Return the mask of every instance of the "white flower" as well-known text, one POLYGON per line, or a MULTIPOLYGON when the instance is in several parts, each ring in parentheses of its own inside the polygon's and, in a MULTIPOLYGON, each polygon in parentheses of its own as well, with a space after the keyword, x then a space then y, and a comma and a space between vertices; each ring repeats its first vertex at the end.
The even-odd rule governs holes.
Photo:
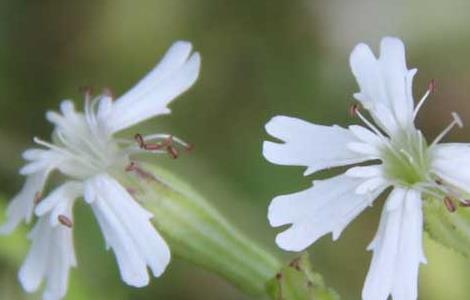
POLYGON ((270 162, 283 165, 307 166, 305 176, 323 169, 367 162, 370 164, 350 167, 344 174, 329 179, 314 181, 312 188, 293 194, 275 197, 269 207, 268 218, 272 226, 292 225, 277 236, 276 241, 281 248, 292 251, 301 251, 321 237, 331 232, 335 241, 345 227, 389 187, 393 187, 386 201, 377 233, 368 249, 373 250, 373 257, 362 294, 363 300, 386 300, 389 295, 400 300, 417 299, 417 284, 419 264, 425 262, 422 243, 423 220, 422 203, 423 196, 431 196, 443 201, 451 212, 455 209, 455 201, 466 203, 462 196, 463 192, 470 193, 470 147, 466 144, 437 144, 454 125, 462 126, 457 114, 453 113, 453 122, 429 145, 420 131, 415 128, 414 120, 419 109, 430 93, 431 87, 415 107, 412 95, 412 81, 417 69, 407 70, 404 46, 400 39, 387 37, 382 40, 379 59, 375 57, 368 46, 360 44, 353 49, 350 60, 352 70, 361 89, 354 96, 369 112, 377 127, 363 116, 357 107, 353 107, 354 114, 360 118, 366 126, 353 125, 348 127, 315 125, 295 118, 279 116, 273 118, 266 126, 267 133, 283 142, 279 143, 265 141, 262 153, 270 162))
POLYGON ((118 182, 119 177, 126 176, 126 170, 145 176, 134 162, 133 155, 144 152, 177 154, 177 146, 188 146, 182 141, 165 134, 157 134, 145 137, 136 134, 136 141, 116 138, 115 133, 155 116, 169 113, 167 106, 169 102, 192 86, 199 74, 200 58, 198 53, 191 54, 192 46, 187 42, 176 42, 168 51, 158 65, 132 89, 115 101, 106 93, 93 99, 86 92, 84 113, 76 111, 71 101, 66 100, 61 103, 61 113, 47 112, 47 119, 55 125, 52 144, 36 138, 36 143, 44 147, 26 150, 22 155, 28 162, 19 172, 27 178, 24 186, 8 207, 6 223, 0 229, 3 234, 9 233, 23 220, 30 223, 34 212, 40 219, 31 233, 32 247, 20 271, 19 279, 28 293, 37 290, 42 280, 47 280, 43 299, 61 299, 66 293, 69 269, 76 264, 72 240, 72 205, 81 196, 91 206, 105 239, 107 246, 113 249, 123 281, 132 286, 141 287, 149 283, 148 266, 156 278, 162 274, 170 260, 170 253, 167 245, 151 223, 152 214, 140 206, 133 198, 130 192, 118 182), (41 194, 49 174, 55 170, 59 171, 67 180, 41 201, 41 194))

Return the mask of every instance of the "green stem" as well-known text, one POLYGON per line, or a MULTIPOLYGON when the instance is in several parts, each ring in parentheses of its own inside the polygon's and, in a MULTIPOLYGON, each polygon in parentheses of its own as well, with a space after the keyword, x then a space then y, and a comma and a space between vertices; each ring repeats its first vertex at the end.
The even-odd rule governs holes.
POLYGON ((220 275, 247 293, 258 295, 265 294, 266 283, 272 279, 281 267, 280 261, 252 241, 247 238, 226 221, 209 203, 191 188, 166 171, 154 165, 147 164, 141 166, 143 173, 134 182, 135 187, 136 182, 140 188, 135 196, 143 202, 145 207, 155 214, 153 220, 159 230, 171 246, 172 252, 177 256, 220 275))
POLYGON ((325 286, 320 275, 313 272, 309 263, 308 256, 304 255, 296 261, 294 269, 292 263, 286 267, 276 258, 237 230, 215 209, 202 197, 186 184, 167 171, 157 166, 149 164, 143 164, 135 170, 137 176, 126 176, 125 183, 137 188, 134 195, 149 210, 154 214, 153 222, 170 245, 173 254, 196 265, 200 266, 223 277, 246 293, 268 296, 274 300, 335 300, 339 298, 335 292, 325 286))

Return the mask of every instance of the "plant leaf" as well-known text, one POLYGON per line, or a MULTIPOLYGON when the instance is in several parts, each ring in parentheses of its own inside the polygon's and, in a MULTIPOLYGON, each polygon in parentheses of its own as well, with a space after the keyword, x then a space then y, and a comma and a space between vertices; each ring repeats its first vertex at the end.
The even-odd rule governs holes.
POLYGON ((456 211, 452 213, 447 210, 444 204, 434 199, 427 199, 423 201, 424 205, 425 221, 425 229, 433 240, 451 249, 452 249, 466 257, 470 257, 470 208, 459 207, 456 211))

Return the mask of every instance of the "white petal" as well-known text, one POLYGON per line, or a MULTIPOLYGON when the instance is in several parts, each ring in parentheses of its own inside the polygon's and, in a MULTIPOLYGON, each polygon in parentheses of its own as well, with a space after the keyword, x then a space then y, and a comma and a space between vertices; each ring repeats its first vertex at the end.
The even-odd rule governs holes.
POLYGON ((283 141, 285 143, 277 143, 265 141, 263 145, 263 154, 266 159, 275 164, 287 165, 306 166, 305 175, 327 168, 357 163, 370 159, 370 156, 358 154, 348 149, 347 144, 354 142, 358 142, 358 139, 348 130, 338 126, 325 126, 313 124, 299 119, 283 116, 276 116, 269 121, 266 125, 266 131, 274 137, 283 141))
POLYGON ((63 154, 53 150, 29 149, 22 153, 25 159, 30 161, 24 166, 20 169, 20 174, 25 176, 31 174, 40 172, 48 169, 51 170, 55 168, 60 162, 64 160, 63 154))
POLYGON ((41 171, 25 177, 27 178, 20 192, 13 198, 8 206, 6 213, 7 217, 7 221, 0 228, 0 234, 10 234, 19 224, 23 220, 28 223, 30 222, 33 214, 34 205, 34 201, 37 196, 41 194, 49 173, 49 171, 41 171))
POLYGON ((278 246, 286 250, 293 251, 301 251, 314 242, 322 236, 331 232, 333 233, 333 239, 337 239, 344 228, 361 212, 370 204, 371 200, 376 198, 384 189, 378 189, 369 195, 359 195, 354 192, 355 188, 364 180, 342 175, 325 180, 315 181, 312 187, 308 189, 294 194, 279 196, 273 199, 269 207, 268 218, 270 222, 271 226, 281 226, 287 224, 293 224, 290 228, 278 235, 276 239, 278 246))
POLYGON ((83 194, 83 186, 81 182, 75 181, 68 181, 56 189, 45 198, 40 201, 35 210, 36 215, 41 216, 47 214, 49 215, 50 225, 53 226, 59 225, 59 216, 62 215, 71 218, 71 208, 76 199, 83 194))
POLYGON ((19 279, 24 289, 28 292, 33 292, 37 290, 43 280, 47 281, 43 296, 43 299, 61 299, 65 296, 68 285, 69 273, 71 267, 76 266, 76 259, 73 244, 71 229, 64 226, 58 226, 54 227, 50 226, 47 220, 47 215, 38 220, 30 235, 32 242, 31 248, 19 272, 19 279))
POLYGON ((368 156, 370 159, 374 159, 379 158, 381 153, 380 150, 376 147, 370 144, 363 143, 357 142, 351 142, 353 143, 348 143, 346 146, 349 150, 354 152, 360 155, 368 156))
POLYGON ((198 77, 200 66, 200 58, 199 53, 195 53, 190 56, 192 47, 190 43, 181 41, 173 44, 167 52, 159 64, 134 87, 121 97, 117 99, 113 105, 108 125, 111 131, 115 132, 126 128, 155 116, 171 112, 167 107, 168 103, 191 87, 198 77))
POLYGON ((448 144, 439 144, 431 148, 431 165, 433 172, 445 181, 463 190, 468 193, 470 193, 470 144, 446 143, 448 144))
POLYGON ((168 247, 149 220, 152 216, 148 211, 144 210, 118 182, 108 175, 103 174, 95 177, 85 183, 85 197, 94 197, 94 199, 86 199, 90 204, 101 228, 107 245, 113 249, 117 260, 123 281, 130 285, 138 287, 147 285, 149 281, 147 265, 151 268, 153 275, 157 277, 163 273, 170 260, 170 253, 168 247))
POLYGON ((405 50, 402 41, 396 38, 387 37, 382 40, 381 47, 380 56, 378 60, 366 44, 360 44, 355 47, 351 54, 350 63, 352 71, 355 76, 360 88, 360 92, 354 95, 371 113, 377 123, 386 131, 391 135, 399 128, 407 128, 413 125, 413 98, 411 94, 411 82, 416 70, 408 70, 406 65, 405 50))
POLYGON ((390 294, 395 300, 416 300, 417 296, 418 274, 419 264, 425 261, 423 253, 422 242, 423 220, 421 205, 421 196, 419 192, 412 190, 407 190, 396 187, 391 193, 383 210, 378 231, 369 248, 374 251, 370 268, 367 276, 362 295, 363 300, 387 300, 390 294), (389 202, 394 202, 393 209, 387 207, 389 202))
POLYGON ((353 167, 349 169, 346 171, 346 175, 353 177, 360 178, 383 177, 383 169, 382 165, 372 165, 370 166, 365 166, 353 167))
POLYGON ((379 136, 368 129, 362 126, 356 125, 352 125, 347 128, 358 138, 358 139, 364 143, 368 144, 377 148, 380 148, 383 144, 383 142, 379 136))
POLYGON ((367 180, 362 183, 356 188, 355 193, 361 195, 365 195, 369 194, 377 189, 382 188, 383 188, 389 185, 389 181, 384 178, 385 177, 377 176, 379 177, 374 177, 367 180))

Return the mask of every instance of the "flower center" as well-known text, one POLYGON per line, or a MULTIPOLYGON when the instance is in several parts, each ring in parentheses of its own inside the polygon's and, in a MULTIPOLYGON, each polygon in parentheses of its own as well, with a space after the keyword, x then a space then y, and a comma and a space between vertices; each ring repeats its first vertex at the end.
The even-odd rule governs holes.
POLYGON ((405 186, 410 187, 420 182, 427 181, 430 168, 430 158, 428 148, 429 148, 421 132, 417 130, 407 130, 409 131, 404 131, 392 137, 388 146, 383 148, 382 157, 385 174, 389 179, 405 186))

